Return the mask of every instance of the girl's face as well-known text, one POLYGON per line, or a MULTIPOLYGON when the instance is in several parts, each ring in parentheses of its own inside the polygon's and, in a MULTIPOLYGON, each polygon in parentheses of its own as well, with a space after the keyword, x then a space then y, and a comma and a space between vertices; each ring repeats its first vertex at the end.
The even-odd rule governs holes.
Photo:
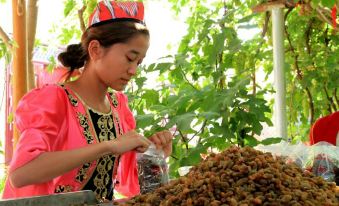
POLYGON ((130 80, 137 72, 137 68, 144 58, 149 47, 149 37, 142 34, 140 34, 130 39, 127 43, 119 43, 115 44, 108 48, 100 47, 101 52, 99 58, 95 61, 95 65, 96 73, 98 77, 105 86, 110 87, 115 90, 119 91, 123 90, 130 80))

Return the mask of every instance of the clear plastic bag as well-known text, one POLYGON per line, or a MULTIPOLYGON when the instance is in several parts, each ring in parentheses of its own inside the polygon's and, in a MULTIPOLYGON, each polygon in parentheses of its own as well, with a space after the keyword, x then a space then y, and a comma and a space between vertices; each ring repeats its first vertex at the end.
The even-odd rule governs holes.
POLYGON ((270 152, 274 155, 284 157, 287 163, 293 162, 297 164, 301 169, 306 170, 311 172, 317 176, 323 177, 326 181, 335 182, 339 185, 339 148, 326 142, 319 142, 311 146, 306 145, 300 142, 294 145, 292 145, 287 142, 282 141, 281 143, 270 145, 257 145, 256 149, 266 152, 270 152))
POLYGON ((157 150, 155 146, 156 145, 151 145, 148 150, 144 153, 140 153, 137 155, 138 171, 138 176, 140 188, 140 193, 143 194, 154 191, 156 189, 164 184, 168 183, 168 169, 166 161, 164 154, 162 150, 157 150))
POLYGON ((330 144, 326 142, 319 142, 311 147, 310 152, 310 156, 313 160, 311 170, 314 175, 323 177, 325 180, 329 181, 334 182, 336 178, 336 169, 338 168, 339 164, 339 148, 330 144))

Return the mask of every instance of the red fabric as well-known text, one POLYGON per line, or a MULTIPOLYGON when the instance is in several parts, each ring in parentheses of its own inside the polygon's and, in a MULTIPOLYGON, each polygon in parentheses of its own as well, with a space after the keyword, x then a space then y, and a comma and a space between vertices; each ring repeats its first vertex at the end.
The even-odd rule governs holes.
MULTIPOLYGON (((44 152, 63 150, 66 147, 74 145, 80 147, 88 144, 83 140, 80 130, 75 129, 79 122, 67 111, 71 111, 72 107, 69 102, 67 95, 61 87, 56 85, 46 85, 44 87, 32 90, 21 99, 18 105, 15 115, 15 122, 18 129, 21 134, 10 165, 9 172, 13 171, 31 161, 44 152), (66 121, 74 128, 71 132, 65 126, 66 121)), ((3 194, 3 199, 25 197, 41 195, 53 194, 56 185, 61 181, 70 179, 65 177, 71 174, 74 178, 78 170, 77 168, 59 178, 40 184, 27 186, 19 188, 14 188, 7 179, 3 194)), ((71 185, 72 180, 66 184, 71 185)))
POLYGON ((92 26, 94 24, 105 21, 113 19, 117 19, 130 18, 138 20, 142 22, 143 22, 144 18, 144 7, 142 2, 125 2, 105 1, 101 1, 94 10, 89 19, 88 27, 92 26))
MULTIPOLYGON (((79 123, 77 115, 80 113, 86 115, 86 109, 79 99, 76 107, 72 106, 67 95, 62 87, 55 85, 46 85, 41 88, 35 89, 25 95, 19 103, 15 117, 17 127, 21 134, 10 166, 9 173, 31 161, 44 152, 69 150, 87 146, 88 144, 84 135, 84 129, 79 123)), ((81 168, 81 166, 62 175, 42 184, 32 185, 19 188, 14 188, 7 179, 3 194, 3 199, 25 197, 52 194, 58 186, 69 186, 72 191, 79 191, 83 186, 83 182, 76 181, 76 176, 81 168)), ((121 193, 129 197, 139 194, 139 189, 137 173, 136 156, 135 152, 129 152, 121 156, 117 177, 120 183, 117 189, 121 193)), ((135 128, 135 120, 128 106, 128 102, 127 98, 124 94, 117 92, 116 97, 119 105, 116 110, 111 103, 112 111, 117 110, 123 132, 126 132, 135 128)), ((93 161, 90 167, 86 173, 90 177, 96 165, 96 161, 93 161)), ((92 126, 89 130, 92 137, 95 137, 92 126)), ((78 97, 69 90, 68 90, 74 99, 78 97)), ((93 138, 93 144, 97 143, 96 138, 93 138)))
POLYGON ((332 14, 332 23, 335 30, 337 23, 336 22, 336 18, 337 8, 335 4, 332 9, 331 16, 332 14))
POLYGON ((314 123, 311 129, 310 134, 310 143, 311 145, 316 144, 316 143, 321 141, 325 141, 334 145, 336 145, 336 140, 337 134, 339 130, 339 111, 337 111, 337 112, 319 119, 314 123))
MULTIPOLYGON (((136 152, 132 151, 128 152, 121 156, 117 176, 117 184, 115 188, 118 192, 128 197, 132 197, 140 193, 140 189, 138 179, 137 165, 136 158, 136 152)), ((116 93, 118 101, 124 104, 119 104, 120 106, 118 110, 121 123, 122 121, 123 132, 127 132, 136 128, 136 122, 133 115, 128 106, 128 101, 127 96, 122 93, 116 93)))

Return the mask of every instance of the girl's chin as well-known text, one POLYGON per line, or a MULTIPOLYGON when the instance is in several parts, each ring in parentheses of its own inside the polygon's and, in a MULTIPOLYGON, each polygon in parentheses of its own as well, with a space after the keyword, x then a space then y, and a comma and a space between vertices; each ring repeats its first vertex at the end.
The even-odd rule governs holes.
POLYGON ((117 91, 123 91, 126 87, 128 85, 125 84, 121 85, 123 84, 119 85, 114 85, 114 87, 110 87, 114 90, 117 91))

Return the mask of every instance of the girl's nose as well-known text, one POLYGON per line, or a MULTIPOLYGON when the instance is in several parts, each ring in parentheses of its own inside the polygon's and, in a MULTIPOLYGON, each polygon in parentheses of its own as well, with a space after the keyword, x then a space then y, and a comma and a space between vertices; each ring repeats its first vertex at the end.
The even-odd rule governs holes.
POLYGON ((130 65, 130 66, 128 70, 128 73, 131 75, 135 75, 137 72, 138 65, 137 64, 134 64, 130 65))

